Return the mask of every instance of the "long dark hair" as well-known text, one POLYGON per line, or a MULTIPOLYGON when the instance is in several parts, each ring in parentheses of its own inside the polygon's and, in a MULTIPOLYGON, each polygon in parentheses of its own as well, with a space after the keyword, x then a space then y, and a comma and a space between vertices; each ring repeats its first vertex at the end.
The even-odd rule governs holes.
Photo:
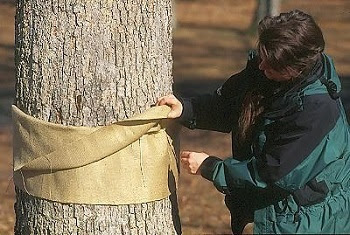
MULTIPOLYGON (((276 71, 287 72, 291 75, 291 79, 295 80, 309 72, 317 60, 319 56, 324 50, 325 44, 322 31, 311 16, 299 10, 294 10, 286 13, 282 13, 278 16, 272 17, 268 16, 260 21, 258 29, 258 51, 264 51, 266 54, 266 60, 269 66, 276 71)), ((257 120, 264 110, 265 106, 263 101, 265 97, 260 88, 253 85, 246 93, 242 103, 241 111, 239 119, 237 136, 238 141, 241 146, 252 141, 254 127, 257 122, 257 120)))

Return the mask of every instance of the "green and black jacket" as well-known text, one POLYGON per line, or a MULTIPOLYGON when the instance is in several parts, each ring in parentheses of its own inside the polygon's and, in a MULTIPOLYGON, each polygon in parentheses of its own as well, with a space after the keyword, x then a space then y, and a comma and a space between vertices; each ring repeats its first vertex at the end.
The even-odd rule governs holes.
MULTIPOLYGON (((252 86, 258 87, 265 96, 266 108, 256 128, 252 143, 244 147, 238 146, 233 134, 233 156, 224 160, 211 156, 204 161, 200 169, 203 177, 213 182, 216 188, 230 198, 233 203, 252 211, 254 215, 254 233, 350 233, 350 138, 349 127, 341 100, 338 96, 341 86, 331 58, 324 53, 312 70, 300 80, 284 85, 268 80, 258 68, 257 55, 250 53, 246 69, 230 77, 214 94, 185 99, 183 99, 184 111, 180 119, 184 125, 192 129, 203 129, 234 133, 238 123, 238 117, 245 92, 252 86)), ((238 207, 229 207, 230 211, 238 207)))

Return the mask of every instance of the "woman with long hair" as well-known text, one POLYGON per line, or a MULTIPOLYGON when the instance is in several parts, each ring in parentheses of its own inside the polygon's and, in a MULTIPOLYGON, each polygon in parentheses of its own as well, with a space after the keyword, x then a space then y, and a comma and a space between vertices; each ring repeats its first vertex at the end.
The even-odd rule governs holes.
POLYGON ((212 94, 184 99, 171 95, 160 98, 157 105, 167 105, 173 108, 168 118, 176 118, 186 126, 192 129, 204 129, 232 133, 233 156, 224 160, 204 153, 185 151, 181 153, 182 164, 192 174, 200 174, 205 178, 213 182, 215 187, 225 195, 225 202, 231 213, 232 229, 233 233, 241 233, 249 227, 256 233, 350 233, 350 136, 349 127, 339 95, 340 83, 332 59, 323 52, 325 44, 322 32, 311 16, 299 10, 295 10, 275 17, 266 17, 259 23, 257 51, 250 51, 246 68, 228 79, 221 87, 212 94))

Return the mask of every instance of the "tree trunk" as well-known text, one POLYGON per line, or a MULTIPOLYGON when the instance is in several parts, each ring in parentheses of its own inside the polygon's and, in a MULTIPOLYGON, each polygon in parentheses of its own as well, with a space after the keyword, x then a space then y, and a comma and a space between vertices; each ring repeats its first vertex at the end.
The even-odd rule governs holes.
POLYGON ((274 16, 276 16, 280 14, 280 10, 281 0, 268 0, 268 5, 267 9, 268 7, 267 15, 274 16))
POLYGON ((269 5, 268 7, 270 0, 257 0, 256 17, 256 25, 258 25, 258 24, 264 17, 268 15, 268 11, 269 5))
POLYGON ((258 23, 266 16, 275 16, 279 14, 280 12, 280 8, 281 0, 258 0, 257 11, 256 9, 257 19, 257 23, 258 23))
MULTIPOLYGON (((157 97, 171 93, 172 83, 172 18, 171 0, 127 0, 123 1, 101 0, 57 0, 53 1, 41 0, 17 0, 16 25, 16 50, 15 54, 16 72, 16 98, 15 103, 23 112, 43 120, 64 125, 85 126, 103 126, 119 120, 125 119, 142 112, 155 103, 157 97)), ((181 233, 178 212, 175 189, 170 197, 159 201, 128 205, 99 205, 65 204, 50 201, 35 197, 17 189, 15 207, 16 217, 15 234, 166 234, 181 233)))
POLYGON ((258 27, 259 22, 266 16, 277 16, 280 12, 280 10, 281 0, 256 0, 257 5, 256 6, 255 14, 254 14, 250 25, 246 31, 250 34, 255 34, 258 27))

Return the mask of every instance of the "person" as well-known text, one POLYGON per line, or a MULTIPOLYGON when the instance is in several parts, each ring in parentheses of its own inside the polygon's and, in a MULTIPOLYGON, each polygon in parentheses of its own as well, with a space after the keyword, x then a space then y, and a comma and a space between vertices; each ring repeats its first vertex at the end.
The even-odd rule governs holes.
POLYGON ((180 154, 182 164, 192 174, 200 174, 206 179, 210 180, 219 191, 225 194, 225 203, 231 214, 232 233, 243 233, 245 226, 252 226, 255 233, 350 233, 350 142, 349 126, 339 94, 341 86, 331 57, 324 53, 325 44, 322 32, 311 16, 299 10, 294 10, 274 17, 266 17, 259 23, 257 49, 249 53, 247 65, 242 71, 232 76, 218 89, 213 93, 189 98, 178 98, 173 95, 158 98, 157 105, 167 105, 171 107, 169 118, 176 118, 186 127, 232 133, 233 156, 224 160, 204 153, 184 151, 180 154))

